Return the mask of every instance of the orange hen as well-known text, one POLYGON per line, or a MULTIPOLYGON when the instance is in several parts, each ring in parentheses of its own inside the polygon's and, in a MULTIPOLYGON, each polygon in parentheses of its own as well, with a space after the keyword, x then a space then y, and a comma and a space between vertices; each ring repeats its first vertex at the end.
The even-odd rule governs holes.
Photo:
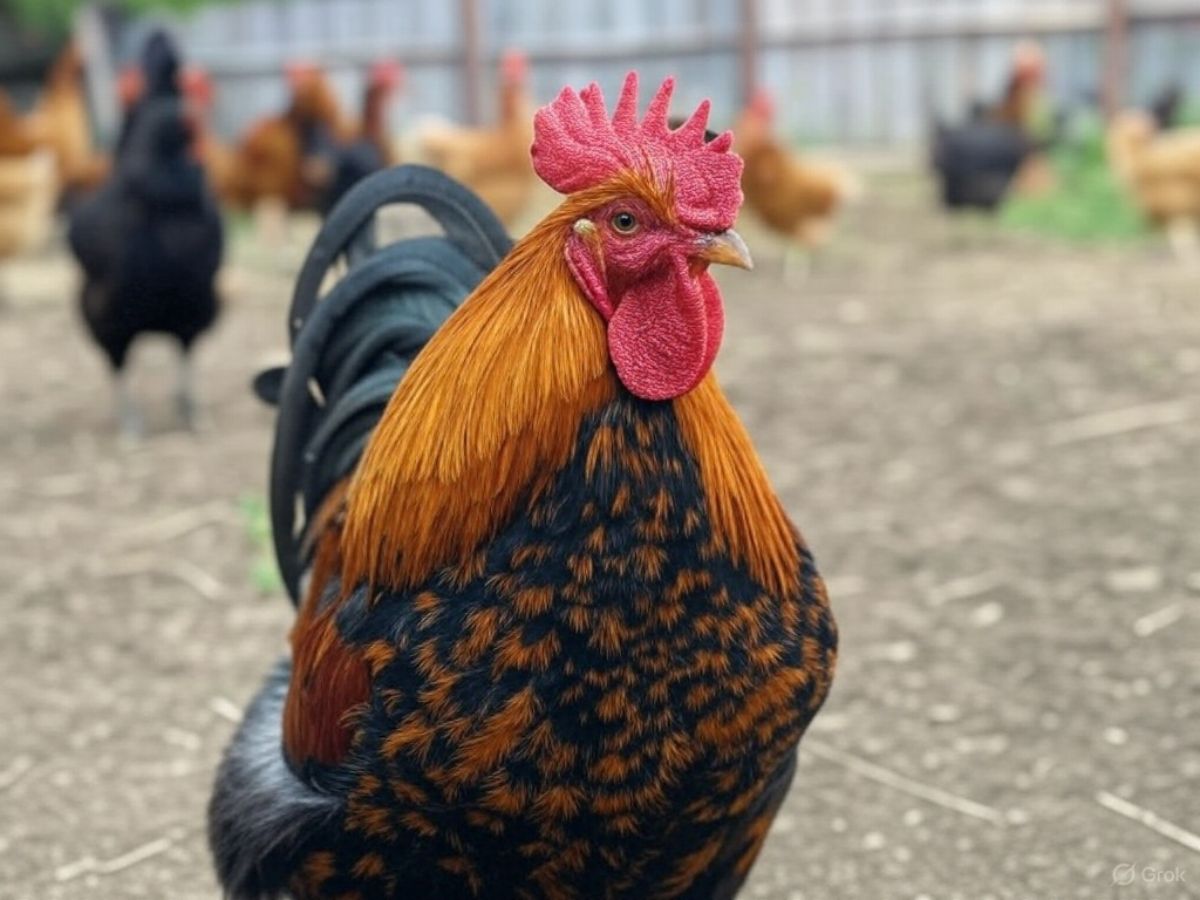
POLYGON ((1110 162, 1117 177, 1146 218, 1154 224, 1165 228, 1178 255, 1189 260, 1200 259, 1200 128, 1182 128, 1160 133, 1151 117, 1139 111, 1127 111, 1115 117, 1109 128, 1107 146, 1110 162))
POLYGON ((211 78, 206 71, 197 67, 188 67, 182 73, 182 83, 183 93, 188 102, 195 138, 195 152, 205 171, 209 183, 218 196, 224 196, 230 187, 233 167, 233 150, 219 138, 212 127, 211 118, 214 101, 214 91, 211 78))
POLYGON ((498 123, 491 128, 469 129, 444 125, 428 128, 420 139, 423 156, 430 164, 466 185, 479 195, 506 225, 511 227, 528 205, 536 180, 528 155, 533 136, 533 108, 528 89, 528 63, 522 54, 510 51, 502 60, 498 123))
POLYGON ((774 131, 774 105, 769 95, 760 89, 735 125, 738 149, 745 161, 742 184, 746 205, 771 229, 808 247, 816 246, 823 239, 840 209, 857 190, 854 180, 845 170, 832 164, 798 156, 777 137, 774 131))
POLYGON ((93 143, 91 123, 83 87, 84 63, 82 55, 77 46, 70 43, 59 57, 50 71, 45 89, 29 119, 30 132, 39 144, 53 152, 61 190, 67 195, 92 190, 106 179, 111 168, 109 159, 97 151, 93 143))
POLYGON ((289 108, 281 115, 260 120, 247 131, 234 152, 223 194, 228 201, 242 208, 254 207, 261 200, 281 201, 292 209, 311 207, 329 175, 329 166, 322 162, 335 145, 343 128, 342 116, 336 96, 324 72, 315 66, 296 65, 287 72, 293 89, 289 108))
POLYGON ((0 258, 22 253, 37 245, 49 233, 57 188, 52 156, 40 149, 28 123, 16 114, 7 94, 0 90, 0 258))

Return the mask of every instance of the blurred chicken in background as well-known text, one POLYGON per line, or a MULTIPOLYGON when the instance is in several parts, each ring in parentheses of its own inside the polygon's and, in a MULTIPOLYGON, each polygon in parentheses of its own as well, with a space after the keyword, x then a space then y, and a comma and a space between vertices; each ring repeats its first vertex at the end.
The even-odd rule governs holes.
POLYGON ((1027 40, 1018 44, 1013 52, 1012 69, 1002 98, 989 112, 989 118, 1026 130, 1036 130, 1046 114, 1044 88, 1047 71, 1047 60, 1044 52, 1038 44, 1027 40))
POLYGON ((181 76, 181 84, 184 97, 188 105, 194 133, 194 146, 197 158, 205 170, 210 186, 218 196, 225 196, 229 187, 233 163, 233 150, 220 139, 213 128, 211 120, 215 97, 215 92, 211 77, 205 70, 195 66, 186 66, 181 76))
POLYGON ((529 93, 528 60, 521 52, 509 51, 502 59, 499 104, 499 121, 491 128, 470 129, 439 123, 425 125, 418 139, 423 160, 473 189, 510 230, 526 209, 537 182, 528 154, 533 137, 533 106, 529 93))
POLYGON ((828 234, 839 211, 862 191, 853 174, 837 164, 797 155, 775 133, 775 105, 769 93, 760 88, 735 124, 736 146, 745 163, 742 180, 746 206, 772 230, 789 240, 785 265, 790 279, 795 262, 795 252, 802 248, 810 250, 821 244, 828 234))
MULTIPOLYGON (((6 93, 0 90, 0 261, 34 250, 45 241, 51 231, 58 187, 53 155, 39 145, 31 133, 27 123, 17 115, 6 93)), ((0 283, 0 303, 5 298, 4 286, 0 283)))
POLYGON ((281 243, 286 226, 286 211, 317 208, 320 198, 332 179, 335 151, 345 127, 338 100, 324 71, 315 65, 295 63, 287 71, 292 93, 288 108, 280 115, 261 119, 249 128, 236 147, 223 188, 225 200, 238 208, 256 211, 258 233, 272 244, 281 243))
POLYGON ((4 90, 0 88, 0 156, 22 156, 32 152, 38 148, 38 142, 29 121, 19 115, 9 96, 4 90))
POLYGON ((962 126, 948 126, 938 123, 935 128, 932 162, 940 183, 942 205, 951 210, 973 209, 989 212, 997 210, 1005 198, 1019 170, 1035 149, 1033 143, 1021 130, 1010 125, 983 117, 976 117, 962 126))
POLYGON ((73 42, 66 47, 51 70, 44 90, 28 120, 28 126, 34 139, 53 153, 61 192, 60 201, 69 206, 103 182, 111 170, 111 161, 94 147, 92 127, 83 85, 84 71, 83 56, 73 42))
MULTIPOLYGON (((215 280, 222 256, 222 227, 219 212, 200 166, 193 157, 192 136, 186 106, 178 94, 149 92, 141 103, 116 162, 114 176, 73 213, 68 236, 71 249, 83 269, 82 313, 92 335, 108 358, 115 377, 119 421, 123 435, 136 438, 142 431, 142 421, 128 388, 126 364, 128 350, 137 337, 146 333, 166 333, 180 342, 180 361, 177 397, 179 416, 190 427, 195 413, 190 352, 195 339, 211 326, 217 315, 215 280)), ((148 44, 142 71, 148 85, 168 54, 170 69, 179 71, 178 53, 163 34, 154 35, 148 44)))
POLYGON ((320 211, 326 215, 348 190, 365 177, 398 162, 388 112, 391 101, 403 83, 403 69, 397 62, 381 61, 371 67, 363 94, 361 119, 345 143, 336 149, 332 177, 320 200, 320 211))
POLYGON ((1021 195, 1044 195, 1056 186, 1055 170, 1045 149, 1052 143, 1057 128, 1054 113, 1046 94, 1047 58, 1040 45, 1032 41, 1022 41, 1014 50, 1011 76, 1003 98, 993 111, 993 118, 1019 130, 1037 145, 1035 149, 1025 158, 1014 179, 1012 190, 1021 195))
POLYGON ((1148 110, 1154 121, 1156 128, 1161 131, 1176 127, 1179 123, 1187 102, 1186 92, 1182 84, 1177 81, 1172 81, 1163 87, 1154 97, 1149 105, 1148 110))
POLYGON ((973 209, 989 212, 997 210, 1012 189, 1038 194, 1050 189, 1054 182, 1052 168, 1039 150, 1042 143, 1049 139, 1052 126, 1042 95, 1046 66, 1044 54, 1036 44, 1022 42, 1014 53, 1013 70, 1001 100, 995 105, 975 104, 967 122, 954 127, 938 121, 934 126, 932 164, 940 183, 942 204, 950 210, 973 209))
POLYGON ((161 99, 180 99, 182 92, 180 81, 180 62, 178 53, 171 38, 163 31, 155 31, 147 39, 142 49, 140 65, 125 68, 118 81, 118 95, 124 114, 115 152, 117 157, 124 155, 131 136, 137 129, 140 118, 161 99))
POLYGON ((1119 181, 1128 191, 1143 215, 1157 226, 1164 227, 1177 254, 1189 262, 1200 262, 1200 128, 1182 128, 1162 132, 1152 115, 1131 109, 1116 116, 1108 128, 1107 145, 1110 163, 1119 181))
POLYGON ((123 115, 127 115, 142 96, 145 90, 145 81, 139 64, 128 64, 121 69, 116 81, 116 88, 118 103, 123 115))

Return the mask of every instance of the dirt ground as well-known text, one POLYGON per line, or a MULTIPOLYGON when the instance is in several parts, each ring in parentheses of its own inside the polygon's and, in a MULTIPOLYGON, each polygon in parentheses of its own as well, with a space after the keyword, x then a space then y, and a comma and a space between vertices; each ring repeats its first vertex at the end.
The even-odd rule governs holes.
MULTIPOLYGON (((772 900, 1200 898, 1200 399, 1200 272, 1173 261, 1159 242, 1119 249, 1078 249, 942 219, 917 181, 885 181, 849 219, 803 284, 784 287, 777 244, 746 228, 761 263, 756 273, 723 275, 729 322, 719 370, 790 510, 817 553, 843 631, 842 659, 832 698, 806 740, 798 781, 744 896, 772 900)), ((283 646, 291 607, 264 585, 261 516, 272 416, 247 391, 251 374, 284 347, 284 306, 301 247, 272 259, 238 244, 227 278, 228 314, 198 355, 204 424, 194 436, 173 427, 169 348, 148 342, 133 360, 152 434, 133 448, 115 439, 107 374, 74 316, 72 268, 59 250, 0 271, 0 573, 0 899, 217 898, 202 830, 211 775, 242 706, 283 646)))

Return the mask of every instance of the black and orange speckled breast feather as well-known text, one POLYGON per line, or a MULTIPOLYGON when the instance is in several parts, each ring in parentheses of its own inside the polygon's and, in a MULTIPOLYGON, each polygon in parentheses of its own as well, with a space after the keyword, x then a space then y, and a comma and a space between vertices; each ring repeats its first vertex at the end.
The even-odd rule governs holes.
POLYGON ((772 596, 714 537, 697 462, 686 446, 673 404, 643 402, 623 393, 583 422, 570 462, 547 489, 474 558, 412 590, 369 597, 363 588, 345 597, 335 615, 339 635, 370 664, 371 697, 353 718, 354 742, 344 763, 333 768, 310 763, 302 774, 318 786, 348 798, 336 825, 311 838, 291 883, 297 897, 730 897, 751 864, 789 781, 797 741, 829 691, 837 636, 824 587, 799 536, 797 591, 772 596))

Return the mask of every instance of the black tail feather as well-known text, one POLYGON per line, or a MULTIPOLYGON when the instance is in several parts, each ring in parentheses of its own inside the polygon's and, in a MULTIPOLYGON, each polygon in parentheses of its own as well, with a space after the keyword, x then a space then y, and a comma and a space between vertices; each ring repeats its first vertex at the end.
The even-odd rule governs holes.
POLYGON ((228 900, 277 900, 286 896, 286 881, 304 855, 306 841, 342 809, 342 801, 332 795, 318 792, 295 775, 281 752, 283 713, 291 672, 290 659, 278 662, 250 706, 220 764, 208 810, 209 842, 220 883, 228 900))
POLYGON ((268 370, 255 379, 255 393, 280 407, 271 466, 271 513, 277 562, 293 600, 298 600, 300 576, 306 566, 304 524, 318 508, 329 490, 352 471, 395 387, 428 339, 511 247, 511 242, 493 213, 466 188, 436 170, 420 166, 401 166, 369 177, 354 187, 331 213, 313 244, 298 279, 288 320, 293 359, 285 370, 268 370), (381 248, 375 244, 374 218, 379 208, 398 203, 417 204, 433 217, 444 232, 443 236, 408 239, 381 248), (318 296, 328 271, 341 259, 348 269, 324 296, 318 296))

